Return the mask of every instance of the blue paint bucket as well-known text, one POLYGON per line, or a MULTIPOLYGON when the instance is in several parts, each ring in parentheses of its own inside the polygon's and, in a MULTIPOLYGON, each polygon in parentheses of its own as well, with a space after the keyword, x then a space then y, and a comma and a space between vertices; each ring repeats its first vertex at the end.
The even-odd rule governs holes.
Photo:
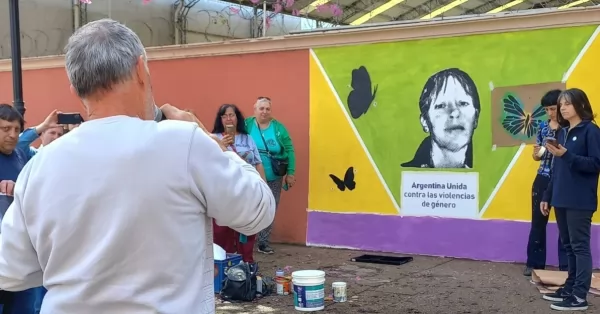
POLYGON ((319 311, 324 309, 324 301, 325 293, 324 289, 325 285, 325 272, 317 270, 305 270, 301 271, 296 271, 292 273, 292 277, 294 298, 294 305, 296 310, 306 312, 319 311))

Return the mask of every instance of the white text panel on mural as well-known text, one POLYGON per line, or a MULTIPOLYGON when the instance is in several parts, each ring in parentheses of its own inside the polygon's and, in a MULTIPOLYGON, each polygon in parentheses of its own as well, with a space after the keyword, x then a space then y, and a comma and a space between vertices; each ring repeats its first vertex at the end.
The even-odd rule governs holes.
POLYGON ((407 216, 429 216, 463 218, 477 218, 479 213, 478 192, 479 178, 478 173, 472 172, 467 173, 453 172, 420 172, 402 171, 401 200, 402 207, 401 214, 407 216))

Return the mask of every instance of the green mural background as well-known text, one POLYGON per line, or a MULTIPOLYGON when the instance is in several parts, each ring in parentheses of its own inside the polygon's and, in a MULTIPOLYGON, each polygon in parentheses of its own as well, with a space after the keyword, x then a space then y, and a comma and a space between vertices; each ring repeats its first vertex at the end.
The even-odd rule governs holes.
POLYGON ((400 202, 401 171, 400 164, 411 159, 417 147, 426 136, 420 124, 418 101, 425 82, 433 73, 448 68, 458 68, 469 74, 477 86, 481 103, 481 110, 478 127, 474 134, 473 169, 427 169, 427 171, 479 171, 479 196, 480 208, 486 201, 519 147, 505 147, 492 150, 490 93, 489 82, 493 82, 494 86, 509 86, 560 81, 597 26, 578 27, 468 36, 352 46, 322 48, 314 50, 340 98, 347 109, 347 98, 350 91, 351 71, 362 65, 368 69, 374 86, 379 84, 375 103, 365 115, 353 121, 365 144, 396 200, 400 202))

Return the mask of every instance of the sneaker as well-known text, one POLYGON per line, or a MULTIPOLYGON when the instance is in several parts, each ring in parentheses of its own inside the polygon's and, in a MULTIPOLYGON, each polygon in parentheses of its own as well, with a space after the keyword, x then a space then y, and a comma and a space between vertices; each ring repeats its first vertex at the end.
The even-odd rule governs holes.
POLYGON ((559 288, 558 290, 552 293, 546 294, 543 295, 543 299, 548 301, 557 302, 561 302, 571 296, 571 294, 567 292, 563 288, 559 288))
POLYGON ((551 304, 551 309, 561 311, 584 311, 588 309, 588 304, 586 300, 579 300, 575 296, 571 296, 558 303, 551 304))
POLYGON ((258 248, 258 252, 260 252, 266 254, 273 254, 274 252, 274 251, 270 246, 266 245, 259 245, 258 248))
POLYGON ((533 268, 531 267, 526 267, 523 273, 524 276, 530 277, 532 274, 533 268))

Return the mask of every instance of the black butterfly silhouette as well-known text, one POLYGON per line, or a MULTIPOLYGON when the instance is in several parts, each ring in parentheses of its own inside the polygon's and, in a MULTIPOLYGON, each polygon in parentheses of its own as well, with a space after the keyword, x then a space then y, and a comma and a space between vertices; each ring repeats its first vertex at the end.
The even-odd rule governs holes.
POLYGON ((378 85, 375 85, 374 89, 372 89, 372 83, 368 70, 363 66, 361 66, 357 69, 352 70, 352 76, 351 87, 353 90, 349 93, 347 101, 350 112, 353 118, 357 119, 368 111, 376 96, 378 85))
POLYGON ((356 182, 354 180, 354 169, 353 167, 349 167, 345 173, 343 181, 339 178, 333 174, 329 174, 329 176, 337 186, 337 188, 341 191, 345 191, 346 189, 350 190, 354 190, 356 186, 356 182))

